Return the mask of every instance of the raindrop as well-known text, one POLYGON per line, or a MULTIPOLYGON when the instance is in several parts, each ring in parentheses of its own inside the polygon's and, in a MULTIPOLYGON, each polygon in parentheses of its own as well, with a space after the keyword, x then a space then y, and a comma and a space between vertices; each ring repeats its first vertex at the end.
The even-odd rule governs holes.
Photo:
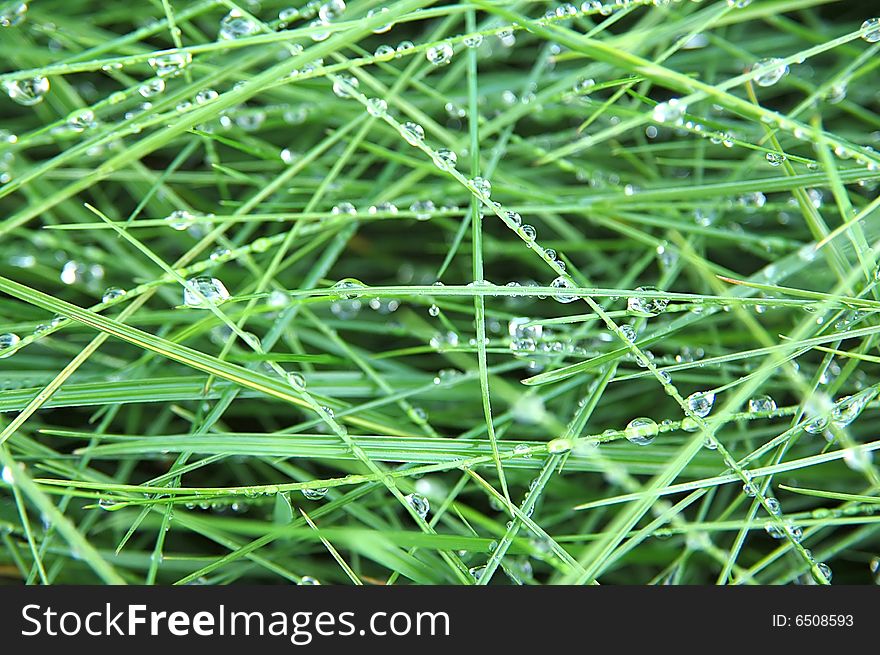
MULTIPOLYGON (((668 305, 668 300, 663 298, 633 297, 629 297, 627 303, 627 308, 629 312, 638 316, 647 317, 652 317, 664 312, 668 305)), ((635 291, 640 292, 653 292, 658 291, 655 287, 647 286, 636 287, 635 291)))
POLYGON ((773 167, 777 167, 783 163, 786 159, 785 155, 773 152, 766 152, 765 158, 769 165, 773 167))
POLYGON ((686 105, 682 104, 680 99, 674 98, 665 102, 661 102, 655 106, 652 112, 652 117, 654 121, 662 123, 680 123, 683 119, 683 117, 687 110, 686 105))
POLYGON ((378 117, 384 116, 387 112, 387 102, 380 98, 371 98, 367 100, 367 111, 371 116, 378 117))
POLYGON ((451 170, 455 168, 457 161, 457 156, 455 152, 446 148, 440 148, 433 154, 433 160, 438 167, 444 170, 451 170))
POLYGON ((749 400, 748 409, 751 412, 759 412, 763 413, 775 411, 777 407, 776 402, 768 395, 759 395, 749 400))
POLYGON ((689 410, 695 415, 700 418, 704 418, 711 412, 715 399, 715 393, 710 390, 705 392, 695 392, 686 398, 686 404, 689 410))
POLYGON ((155 72, 157 76, 161 78, 168 77, 174 77, 182 73, 184 69, 192 62, 192 55, 186 51, 181 53, 172 53, 150 58, 148 62, 155 72))
POLYGON ((73 112, 68 116, 67 125, 72 131, 80 133, 97 125, 94 112, 89 109, 81 109, 73 112))
POLYGON ((424 141, 425 136, 424 129, 418 123, 412 122, 406 122, 402 124, 403 136, 410 145, 416 146, 424 141))
POLYGON ((233 9, 221 20, 218 35, 219 40, 233 40, 250 36, 254 34, 258 31, 258 24, 248 17, 243 16, 239 10, 233 9))
MULTIPOLYGON (((366 17, 368 19, 375 15, 379 14, 380 15, 388 13, 389 9, 386 7, 382 7, 377 9, 372 9, 367 12, 366 17)), ((373 33, 378 34, 384 33, 390 31, 393 26, 393 23, 388 23, 372 29, 373 33)))
POLYGON ((346 3, 342 0, 331 0, 321 6, 318 11, 318 15, 321 20, 327 22, 331 21, 339 17, 346 10, 346 3))
POLYGON ((302 576, 300 579, 299 585, 304 586, 320 586, 321 584, 316 578, 309 576, 302 576))
POLYGON ((324 498, 328 492, 328 488, 310 488, 308 489, 302 489, 301 492, 304 497, 308 500, 316 501, 324 498))
POLYGON ((187 210, 175 210, 165 218, 165 222, 171 227, 176 230, 181 231, 187 230, 195 221, 195 216, 187 210))
POLYGON ((643 446, 651 444, 654 440, 659 430, 657 423, 653 419, 646 417, 638 417, 629 422, 624 431, 624 434, 627 440, 634 444, 643 446))
POLYGON ((782 59, 776 58, 765 58, 757 62, 753 65, 752 70, 761 69, 761 72, 755 76, 754 80, 759 86, 766 87, 774 85, 784 76, 788 73, 788 66, 782 59))
POLYGON ((436 211, 436 207, 432 200, 425 200, 421 201, 415 201, 411 204, 409 209, 414 213, 416 220, 423 221, 429 220, 432 216, 434 211, 436 211))
POLYGON ((211 89, 206 89, 197 93, 195 97, 196 104, 203 105, 208 103, 214 100, 219 97, 218 91, 211 89))
POLYGON ((207 276, 198 276, 188 280, 184 292, 183 304, 188 307, 195 308, 208 308, 213 304, 219 304, 230 298, 230 294, 222 282, 215 278, 207 276))
POLYGON ((872 43, 880 41, 880 18, 872 18, 863 22, 861 29, 864 33, 861 38, 867 42, 872 43))
POLYGON ((341 98, 348 98, 353 96, 350 90, 356 90, 359 86, 359 80, 352 76, 339 76, 333 83, 332 89, 335 95, 341 98))
POLYGON ((25 19, 28 9, 28 4, 21 2, 12 2, 0 8, 0 27, 6 28, 15 26, 19 24, 25 19))
POLYGON ((443 66, 449 63, 453 57, 454 51, 452 46, 449 42, 444 42, 431 47, 426 50, 426 58, 433 66, 443 66))
POLYGON ((2 359, 10 356, 14 353, 10 350, 15 347, 20 341, 20 337, 13 333, 0 334, 0 359, 2 359))
POLYGON ((430 504, 427 498, 418 494, 412 493, 405 496, 405 500, 416 513, 423 519, 425 519, 430 509, 430 504))
POLYGON ((478 193, 486 197, 490 197, 492 188, 490 181, 482 177, 475 177, 469 181, 472 188, 478 193))
MULTIPOLYGON (((559 276, 550 283, 550 287, 557 289, 561 289, 576 288, 576 286, 570 279, 565 276, 559 276)), ((561 294, 554 294, 552 297, 558 302, 566 304, 576 301, 578 297, 573 295, 561 294)))
POLYGON ((24 106, 32 106, 42 102, 44 96, 49 91, 50 85, 49 80, 44 77, 34 77, 34 78, 6 81, 2 84, 5 91, 12 100, 17 103, 24 106))
POLYGON ((483 42, 483 35, 478 33, 465 36, 463 40, 464 45, 469 48, 478 48, 483 42))
POLYGON ((108 287, 104 292, 102 296, 102 303, 109 303, 125 295, 126 291, 123 289, 116 287, 108 287))

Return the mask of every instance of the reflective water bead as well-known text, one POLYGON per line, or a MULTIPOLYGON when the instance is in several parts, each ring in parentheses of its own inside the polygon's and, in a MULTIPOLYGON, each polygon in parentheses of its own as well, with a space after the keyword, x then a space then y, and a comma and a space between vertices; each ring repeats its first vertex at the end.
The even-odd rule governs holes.
POLYGON ((767 497, 766 500, 767 507, 771 514, 779 516, 781 512, 781 505, 779 500, 773 497, 767 497))
POLYGON ((367 111, 371 116, 378 117, 384 116, 387 112, 387 102, 380 98, 371 98, 367 100, 367 111))
POLYGON ((192 62, 192 55, 186 51, 181 53, 172 53, 151 58, 147 61, 158 77, 162 78, 167 77, 173 77, 182 73, 184 68, 192 62))
POLYGON ((435 204, 430 200, 425 200, 421 201, 416 201, 411 204, 409 210, 413 212, 416 219, 420 221, 425 221, 430 219, 436 210, 435 204))
POLYGON ((830 582, 832 578, 832 571, 829 565, 825 563, 817 563, 816 568, 817 572, 824 578, 826 582, 830 582))
POLYGON ((637 336, 635 330, 633 326, 628 324, 624 324, 619 326, 619 330, 623 335, 626 340, 630 342, 635 342, 637 336))
POLYGON ((424 129, 417 123, 408 121, 402 124, 403 135, 407 142, 415 146, 423 142, 425 137, 424 129))
POLYGON ((776 167, 782 164, 786 159, 785 155, 778 153, 772 152, 768 152, 765 156, 766 160, 770 166, 776 167))
POLYGON ((577 95, 584 95, 589 94, 592 89, 595 85, 595 80, 591 78, 583 78, 577 81, 576 81, 572 88, 573 93, 577 95))
POLYGON ((72 131, 79 133, 96 126, 96 121, 94 112, 89 109, 81 109, 73 112, 68 116, 67 125, 72 131))
POLYGON ((359 88, 359 81, 356 77, 350 76, 339 76, 333 83, 332 89, 335 95, 341 98, 347 98, 352 97, 351 91, 359 88))
POLYGON ((406 40, 400 42, 396 48, 397 56, 401 56, 409 51, 414 49, 415 46, 412 41, 406 40))
POLYGON ((323 499, 328 493, 328 488, 311 488, 307 489, 302 489, 301 492, 306 499, 314 501, 323 499))
POLYGON ((202 105, 212 101, 220 96, 217 91, 212 89, 206 89, 197 93, 195 97, 196 104, 202 105))
POLYGON ((482 195, 489 197, 491 194, 492 187, 490 182, 488 179, 478 176, 470 180, 470 186, 476 191, 482 195))
POLYGON ((872 18, 864 21, 861 26, 861 30, 865 33, 861 37, 867 42, 872 43, 880 41, 880 17, 876 18, 872 18))
POLYGON ((508 324, 508 333, 511 338, 516 339, 521 339, 528 338, 537 341, 541 339, 543 332, 543 326, 539 324, 526 326, 532 319, 524 317, 518 317, 510 320, 508 324))
POLYGON ((334 206, 331 210, 332 215, 357 215, 357 210, 353 204, 349 202, 344 202, 334 206))
POLYGON ((450 170, 456 167, 457 161, 457 154, 452 150, 445 148, 440 148, 433 154, 433 160, 438 167, 444 170, 450 170))
POLYGON ((572 449, 573 445, 572 441, 567 438, 556 438, 547 443, 547 449, 548 453, 553 454, 563 454, 568 452, 572 449))
POLYGON ((319 18, 326 22, 332 21, 342 15, 346 8, 346 3, 342 0, 330 0, 319 7, 318 14, 319 18))
POLYGON ((167 216, 165 220, 168 225, 174 229, 182 232, 192 226, 195 221, 195 216, 187 210, 176 210, 167 216))
POLYGON ((464 37, 463 42, 466 47, 471 48, 476 48, 480 46, 483 42, 483 34, 471 34, 464 37))
POLYGON ((24 106, 32 106, 42 102, 44 96, 49 91, 50 85, 49 80, 43 77, 30 78, 3 82, 3 87, 8 96, 15 102, 24 106))
POLYGON ((696 392, 690 395, 685 399, 689 410, 699 418, 704 418, 711 412, 715 399, 715 393, 710 390, 705 392, 696 392))
POLYGON ((19 24, 25 19, 28 9, 28 4, 23 2, 12 2, 10 3, 4 3, 4 6, 0 7, 0 27, 13 27, 19 24))
POLYGON ((814 434, 821 434, 827 428, 829 421, 828 417, 822 416, 813 418, 803 425, 804 429, 807 433, 814 434))
MULTIPOLYGON (((367 12, 366 17, 368 19, 376 15, 380 15, 387 14, 390 10, 386 7, 379 7, 381 8, 372 9, 367 12)), ((391 30, 393 26, 393 23, 386 23, 388 24, 381 25, 373 29, 373 33, 378 34, 385 33, 391 30)))
MULTIPOLYGON (((627 307, 628 311, 634 314, 645 317, 652 317, 664 312, 668 305, 668 300, 663 298, 635 297, 629 297, 627 301, 627 307)), ((635 291, 640 292, 653 292, 658 291, 655 287, 649 286, 636 287, 635 291)))
POLYGON ((751 4, 752 0, 727 0, 728 6, 734 8, 745 8, 751 4))
POLYGON ((788 73, 788 66, 781 58, 766 58, 756 62, 752 68, 754 70, 761 69, 761 72, 753 79, 759 86, 766 87, 774 85, 784 76, 788 73))
POLYGON ((529 241, 535 241, 537 234, 536 228, 528 224, 523 224, 520 229, 524 237, 529 241))
POLYGON ((117 287, 108 287, 104 292, 102 296, 102 302, 107 303, 111 302, 127 294, 125 290, 117 287))
POLYGON ((336 291, 339 297, 346 300, 358 298, 361 295, 357 293, 351 293, 352 290, 364 289, 367 286, 355 278, 344 278, 333 285, 333 290, 336 291))
POLYGON ((530 448, 527 444, 522 443, 516 445, 513 450, 514 455, 525 458, 530 458, 532 455, 530 448))
POLYGON ((258 32, 258 24, 248 17, 244 16, 239 10, 233 9, 221 20, 218 35, 219 40, 233 40, 250 36, 258 32))
POLYGON ((13 333, 0 334, 0 359, 8 357, 12 355, 11 349, 17 345, 20 341, 20 337, 13 333))
POLYGON ((428 314, 433 317, 435 317, 439 316, 440 312, 439 308, 436 304, 432 304, 428 309, 428 314))
POLYGON ((642 446, 652 444, 659 431, 658 425, 653 419, 646 417, 638 417, 629 422, 624 431, 624 435, 628 441, 634 444, 642 446))
POLYGON ((430 509, 430 504, 427 498, 419 494, 412 493, 405 496, 405 500, 416 513, 423 519, 425 519, 430 509))
POLYGON ((682 119, 688 108, 677 98, 673 98, 667 101, 657 104, 652 111, 652 117, 654 121, 661 123, 681 123, 682 119))
POLYGON ((450 62, 454 54, 454 50, 451 44, 447 42, 444 42, 431 47, 426 50, 426 58, 433 66, 444 66, 450 62))
POLYGON ((520 214, 516 212, 512 211, 507 211, 505 214, 506 218, 518 227, 522 225, 522 218, 520 214))
POLYGON ((386 44, 380 44, 374 52, 374 56, 378 58, 385 59, 389 59, 393 58, 396 52, 393 46, 386 44))
POLYGON ((748 409, 751 412, 762 412, 762 413, 775 411, 777 407, 776 402, 768 395, 759 395, 749 400, 748 409))
POLYGON ((839 399, 834 405, 831 414, 831 421, 838 427, 845 427, 852 423, 861 413, 867 405, 877 394, 877 388, 871 387, 859 393, 839 399))
MULTIPOLYGON (((550 283, 550 287, 557 289, 563 289, 576 288, 576 286, 567 276, 559 276, 550 283)), ((566 304, 576 301, 578 297, 574 295, 562 294, 555 294, 551 297, 558 302, 566 304)))
POLYGON ((195 308, 209 308, 211 304, 219 304, 229 299, 230 295, 223 283, 219 280, 215 278, 207 276, 198 276, 188 280, 184 292, 184 297, 183 304, 188 307, 195 308))
POLYGON ((304 586, 320 586, 321 584, 317 579, 311 576, 302 576, 299 581, 299 585, 304 586))
POLYGON ((397 214, 399 209, 393 203, 389 202, 382 202, 377 205, 373 205, 368 209, 368 213, 372 215, 380 213, 397 214))

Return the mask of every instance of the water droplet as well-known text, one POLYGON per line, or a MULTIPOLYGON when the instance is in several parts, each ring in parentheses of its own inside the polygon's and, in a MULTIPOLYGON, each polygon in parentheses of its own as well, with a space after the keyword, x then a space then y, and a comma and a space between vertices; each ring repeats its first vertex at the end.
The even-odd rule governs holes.
POLYGON ((624 435, 628 441, 634 444, 642 446, 651 444, 654 440, 659 430, 657 423, 653 419, 646 417, 638 417, 629 422, 624 431, 624 435))
MULTIPOLYGON (((379 7, 381 8, 372 9, 367 12, 366 18, 370 18, 375 15, 380 15, 387 14, 389 11, 388 7, 379 7)), ((378 34, 385 33, 391 30, 393 23, 386 23, 388 24, 381 25, 373 29, 373 33, 378 34)))
POLYGON ((445 148, 439 148, 433 155, 433 160, 438 167, 444 170, 450 170, 454 169, 457 163, 457 154, 452 150, 445 148))
POLYGON ((331 210, 331 215, 348 215, 353 216, 357 214, 357 210, 353 204, 349 202, 343 202, 334 206, 331 210))
MULTIPOLYGON (((663 298, 635 297, 629 297, 627 303, 627 308, 629 312, 638 316, 649 317, 655 316, 663 312, 668 305, 668 300, 663 298)), ((655 287, 649 286, 636 287, 635 291, 640 292, 654 292, 658 291, 655 287)))
POLYGON ((219 304, 230 298, 230 294, 221 281, 215 278, 206 276, 198 276, 188 280, 184 292, 183 304, 188 307, 195 308, 208 308, 213 304, 219 304))
POLYGON ((536 341, 540 340, 543 332, 543 326, 539 324, 528 326, 524 325, 532 320, 525 317, 511 319, 508 324, 508 333, 512 339, 532 339, 536 341))
POLYGON ((428 309, 428 313, 430 316, 435 317, 439 316, 440 312, 439 308, 436 304, 432 304, 428 309))
POLYGON ((483 42, 483 34, 471 34, 464 37, 463 42, 466 47, 471 48, 478 48, 483 42))
POLYGON ((169 77, 174 77, 181 74, 186 67, 192 62, 192 55, 186 51, 179 53, 172 53, 151 58, 147 61, 158 77, 162 78, 169 77))
POLYGON ((839 399, 834 405, 830 417, 834 425, 842 428, 851 424, 861 413, 867 405, 877 394, 879 389, 875 387, 871 387, 856 394, 839 399))
POLYGON ((412 41, 404 40, 399 43, 396 49, 397 55, 399 57, 408 52, 414 49, 414 45, 412 41))
POLYGON ((425 137, 424 129, 417 123, 408 121, 402 124, 403 135, 407 142, 414 146, 416 146, 423 142, 425 137))
POLYGON ((317 579, 311 576, 302 576, 300 579, 299 585, 304 586, 320 586, 321 584, 317 579))
POLYGON ((6 81, 2 84, 5 91, 12 100, 17 103, 24 106, 32 106, 42 102, 45 95, 49 90, 50 86, 49 80, 44 77, 34 77, 34 78, 6 81))
POLYGON ((767 508, 769 509, 770 513, 777 516, 781 514, 781 505, 778 499, 771 497, 767 497, 766 500, 767 508))
POLYGON ((359 88, 359 81, 356 77, 350 76, 339 76, 334 80, 332 88, 335 95, 341 98, 347 98, 352 97, 351 91, 359 88))
MULTIPOLYGON (((530 242, 535 240, 537 236, 536 228, 528 224, 523 224, 520 229, 522 234, 526 240, 530 242)), ((880 271, 880 269, 877 270, 880 271)))
POLYGON ((762 69, 753 79, 759 86, 766 87, 774 85, 784 76, 788 73, 788 66, 782 59, 776 58, 766 58, 760 60, 753 65, 752 70, 762 69))
POLYGON ((309 500, 315 501, 323 499, 328 493, 328 488, 310 488, 308 489, 302 489, 301 492, 304 497, 309 500))
POLYGON ((745 8, 751 4, 752 0, 727 0, 728 6, 734 8, 745 8))
POLYGON ((330 0, 319 7, 318 15, 321 20, 327 22, 331 21, 342 15, 346 8, 346 3, 342 0, 330 0))
POLYGON ((97 125, 94 112, 89 109, 81 109, 73 112, 68 116, 67 123, 68 128, 75 132, 80 133, 97 125))
POLYGON ((380 98, 371 98, 367 100, 367 111, 371 116, 380 117, 386 115, 388 106, 386 101, 380 98))
POLYGON ((766 152, 765 158, 769 165, 773 167, 777 167, 783 163, 786 159, 785 155, 783 154, 772 152, 766 152))
POLYGON ((424 200, 420 201, 415 201, 409 206, 410 211, 414 213, 416 219, 420 221, 425 221, 430 219, 436 210, 435 204, 430 200, 424 200))
POLYGON ((563 454, 569 452, 572 448, 573 445, 571 440, 567 438, 556 438, 547 443, 547 449, 549 454, 563 454))
POLYGON ((221 20, 218 35, 218 39, 223 40, 233 40, 250 36, 258 32, 258 24, 248 17, 244 16, 239 10, 233 9, 221 20))
POLYGON ((405 496, 405 500, 416 513, 423 519, 425 519, 430 509, 430 504, 427 498, 418 494, 412 493, 405 496))
POLYGON ((109 303, 125 295, 126 291, 123 289, 116 287, 108 287, 104 292, 102 296, 102 303, 109 303))
POLYGON ((197 93, 195 97, 195 102, 199 105, 203 105, 208 103, 214 100, 219 97, 218 91, 211 89, 206 89, 197 93))
POLYGON ((652 111, 652 117, 654 121, 661 123, 672 123, 676 124, 681 123, 688 107, 680 102, 678 98, 673 98, 667 101, 657 104, 652 111))
POLYGON ((377 205, 373 205, 368 209, 368 213, 372 215, 380 213, 397 214, 399 209, 393 203, 387 202, 382 202, 377 205))
POLYGON ((435 66, 444 66, 450 62, 454 54, 454 50, 451 44, 447 42, 443 42, 431 47, 426 50, 426 57, 429 63, 435 66))
MULTIPOLYGON (((829 565, 825 563, 817 563, 816 568, 817 572, 824 578, 826 582, 830 582, 832 578, 832 571, 829 565)), ((821 579, 818 575, 816 580, 821 582, 821 579)))
POLYGON ((712 409, 715 399, 715 393, 710 390, 705 392, 695 392, 686 398, 686 404, 692 413, 701 418, 708 416, 712 409))
MULTIPOLYGON (((550 283, 550 287, 557 289, 563 289, 576 288, 576 286, 567 276, 559 276, 550 283)), ((555 294, 551 297, 558 302, 566 304, 576 301, 578 297, 573 295, 561 294, 555 294)))
POLYGON ((487 179, 479 176, 469 180, 470 187, 478 193, 486 197, 490 197, 492 188, 490 181, 487 179))
POLYGON ((872 43, 880 41, 880 18, 873 18, 863 21, 861 29, 864 33, 861 38, 867 42, 872 43))
POLYGON ((0 7, 0 27, 6 28, 15 26, 19 24, 25 19, 28 9, 28 4, 23 2, 12 2, 0 7))
POLYGON ((10 350, 15 347, 20 341, 20 337, 13 333, 0 334, 0 359, 2 359, 10 356, 14 353, 10 350))
POLYGON ((386 44, 380 44, 374 52, 374 57, 385 60, 392 59, 396 52, 393 46, 386 44))
POLYGON ((530 448, 527 444, 522 443, 516 445, 513 450, 514 455, 525 458, 530 458, 532 455, 530 448))
POLYGON ((175 230, 183 231, 192 226, 195 221, 195 216, 187 210, 175 210, 165 218, 166 223, 175 230))
POLYGON ((777 407, 776 402, 768 395, 759 395, 749 400, 748 407, 748 411, 753 412, 761 412, 763 413, 775 411, 777 407))

